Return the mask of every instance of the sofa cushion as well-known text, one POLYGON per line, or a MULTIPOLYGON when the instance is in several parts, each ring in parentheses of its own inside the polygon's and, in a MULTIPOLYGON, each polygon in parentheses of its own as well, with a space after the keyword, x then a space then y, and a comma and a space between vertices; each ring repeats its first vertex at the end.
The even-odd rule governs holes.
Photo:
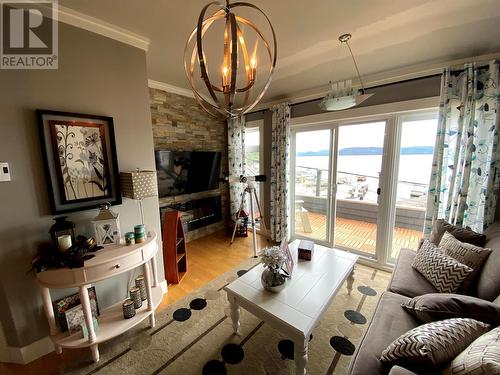
POLYGON ((484 334, 467 347, 463 352, 459 354, 443 372, 446 375, 483 374, 500 374, 500 327, 484 334))
POLYGON ((417 319, 425 323, 440 320, 460 317, 465 318, 470 318, 495 326, 500 325, 500 306, 488 301, 474 297, 456 294, 434 293, 415 297, 408 301, 403 303, 402 307, 417 319))
POLYGON ((352 375, 381 374, 387 374, 390 368, 383 365, 379 359, 382 352, 391 342, 405 332, 415 327, 420 323, 413 317, 404 311, 400 304, 409 301, 408 297, 389 292, 384 292, 380 299, 368 328, 353 357, 348 373, 352 375))
POLYGON ((443 253, 433 244, 427 240, 425 240, 418 252, 412 265, 419 272, 440 292, 445 293, 452 293, 456 292, 463 282, 474 270, 451 257, 443 253))
POLYGON ((390 375, 417 375, 416 373, 410 370, 400 366, 393 366, 390 371, 389 374, 390 375))
POLYGON ((477 246, 484 247, 486 239, 486 237, 484 234, 480 234, 470 229, 448 223, 448 222, 442 219, 437 219, 434 223, 429 240, 437 246, 438 246, 445 232, 449 232, 456 238, 460 241, 472 244, 477 246))
POLYGON ((436 288, 428 281, 416 270, 412 268, 412 264, 416 256, 416 252, 413 250, 402 248, 399 254, 396 265, 393 272, 392 278, 388 286, 389 291, 413 298, 413 297, 424 294, 437 292, 436 288))
POLYGON ((447 255, 468 266, 474 270, 463 282, 461 289, 468 291, 471 287, 475 279, 479 273, 484 263, 490 254, 492 250, 488 248, 481 247, 460 241, 448 232, 445 232, 439 245, 439 249, 447 255))
POLYGON ((477 287, 474 293, 472 294, 480 298, 492 301, 500 295, 500 222, 495 222, 484 232, 487 238, 486 247, 493 250, 485 262, 483 266, 477 282, 477 287))
POLYGON ((431 368, 443 366, 450 362, 470 344, 480 336, 488 331, 489 325, 472 319, 464 318, 454 318, 429 323, 419 326, 405 333, 392 342, 383 352, 381 356, 381 362, 414 364, 431 368))

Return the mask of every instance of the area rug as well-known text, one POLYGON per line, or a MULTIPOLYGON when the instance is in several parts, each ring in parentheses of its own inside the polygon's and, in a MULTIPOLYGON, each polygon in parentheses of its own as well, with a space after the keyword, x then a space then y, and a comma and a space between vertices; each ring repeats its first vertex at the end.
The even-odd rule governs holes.
MULTIPOLYGON (((233 334, 229 307, 223 287, 257 264, 257 260, 250 258, 242 263, 238 268, 225 274, 210 282, 204 287, 158 313, 156 328, 148 328, 147 321, 115 339, 100 345, 101 361, 92 364, 90 354, 79 363, 74 363, 61 369, 61 373, 74 375, 109 374, 131 375, 144 374, 199 374, 208 375, 231 374, 294 374, 293 342, 242 308, 240 335, 233 334)), ((357 264, 353 291, 349 296, 345 284, 340 290, 319 324, 310 337, 308 369, 308 374, 346 374, 350 360, 380 297, 389 282, 390 274, 357 264)))

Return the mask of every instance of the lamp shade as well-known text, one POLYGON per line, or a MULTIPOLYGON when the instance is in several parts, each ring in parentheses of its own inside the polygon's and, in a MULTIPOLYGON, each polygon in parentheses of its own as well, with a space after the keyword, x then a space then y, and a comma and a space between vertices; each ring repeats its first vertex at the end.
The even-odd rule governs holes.
POLYGON ((136 200, 140 200, 144 198, 158 196, 157 176, 155 171, 151 171, 141 170, 143 171, 122 172, 120 174, 122 194, 124 197, 136 200))

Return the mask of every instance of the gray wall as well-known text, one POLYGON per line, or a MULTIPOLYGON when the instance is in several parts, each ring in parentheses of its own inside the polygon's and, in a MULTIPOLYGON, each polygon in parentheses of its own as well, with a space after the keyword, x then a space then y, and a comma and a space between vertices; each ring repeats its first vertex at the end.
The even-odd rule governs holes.
MULTIPOLYGON (((440 92, 440 76, 433 76, 424 78, 380 86, 375 88, 367 89, 367 93, 374 93, 376 94, 359 106, 362 107, 416 99, 430 97, 439 96, 440 92)), ((268 177, 267 181, 264 185, 264 196, 263 209, 267 224, 269 228, 270 198, 271 151, 272 147, 272 114, 268 109, 247 114, 246 121, 264 120, 264 162, 265 168, 264 172, 268 177)), ((318 107, 321 99, 301 103, 292 105, 291 112, 292 117, 301 117, 325 112, 318 107)), ((500 211, 497 212, 500 219, 500 211)))
MULTIPOLYGON (((27 345, 47 335, 48 331, 33 273, 27 274, 38 243, 49 239, 48 231, 52 223, 34 109, 48 109, 110 116, 114 118, 119 169, 123 171, 132 170, 138 167, 144 169, 154 169, 153 141, 150 115, 145 52, 135 48, 90 32, 60 23, 59 34, 59 69, 53 71, 31 70, 26 71, 0 70, 0 160, 10 162, 13 182, 0 183, 0 317, 9 346, 19 347, 27 345)), ((126 297, 130 274, 126 274, 96 285, 99 304, 104 307, 126 297)), ((122 233, 129 230, 140 220, 138 204, 134 201, 124 199, 124 204, 112 208, 120 213, 122 233)), ((145 199, 145 222, 148 228, 159 231, 160 225, 157 199, 145 199)), ((89 220, 97 214, 97 209, 68 215, 70 219, 77 223, 77 233, 90 234, 89 220)), ((53 299, 77 291, 73 289, 55 291, 53 299)), ((160 278, 164 279, 161 258, 159 254, 160 278)))

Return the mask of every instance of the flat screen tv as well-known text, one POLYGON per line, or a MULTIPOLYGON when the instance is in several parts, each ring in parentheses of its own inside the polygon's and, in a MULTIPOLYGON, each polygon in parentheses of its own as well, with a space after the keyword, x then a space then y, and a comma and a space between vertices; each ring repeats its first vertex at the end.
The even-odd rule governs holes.
POLYGON ((158 180, 158 188, 160 197, 172 196, 192 193, 216 189, 219 187, 221 156, 221 152, 201 151, 176 151, 156 150, 155 157, 158 180))

